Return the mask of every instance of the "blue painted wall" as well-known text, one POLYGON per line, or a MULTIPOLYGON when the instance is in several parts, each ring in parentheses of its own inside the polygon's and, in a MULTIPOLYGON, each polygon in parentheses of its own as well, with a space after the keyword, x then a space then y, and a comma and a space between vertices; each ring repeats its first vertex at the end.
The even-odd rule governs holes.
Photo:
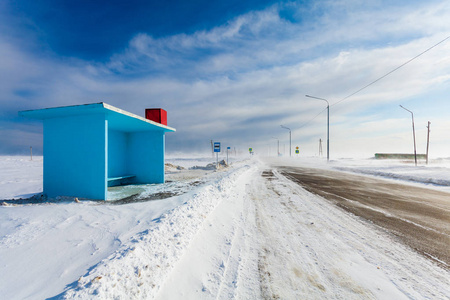
POLYGON ((117 177, 127 175, 131 175, 128 169, 128 139, 129 133, 109 129, 108 132, 108 177, 117 177))
POLYGON ((129 162, 130 172, 136 176, 136 183, 164 183, 164 162, 165 140, 165 136, 163 131, 147 131, 145 132, 134 132, 129 134, 129 162))
POLYGON ((107 122, 104 114, 95 114, 93 115, 69 116, 61 118, 50 118, 44 120, 44 191, 49 197, 64 196, 69 196, 93 199, 106 199, 107 193, 107 161, 108 157, 107 152, 107 122))

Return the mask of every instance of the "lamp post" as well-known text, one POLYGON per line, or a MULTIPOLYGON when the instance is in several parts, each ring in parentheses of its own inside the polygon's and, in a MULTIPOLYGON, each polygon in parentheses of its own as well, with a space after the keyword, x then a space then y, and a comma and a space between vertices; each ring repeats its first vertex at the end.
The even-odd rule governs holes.
POLYGON ((289 147, 290 153, 290 158, 291 156, 291 148, 292 150, 291 143, 291 129, 285 126, 281 125, 279 125, 283 128, 289 130, 290 140, 290 149, 289 147))
POLYGON ((426 157, 426 164, 428 165, 429 149, 429 142, 430 130, 430 126, 431 122, 429 121, 428 120, 427 133, 428 131, 427 136, 427 142, 426 157))
POLYGON ((280 156, 279 145, 279 139, 275 137, 272 137, 272 138, 277 140, 278 144, 277 153, 278 158, 280 156))
POLYGON ((304 95, 307 97, 320 100, 326 101, 327 105, 327 161, 329 161, 329 104, 328 100, 321 98, 313 96, 308 95, 304 95))
POLYGON ((416 145, 415 135, 414 122, 414 117, 413 112, 407 109, 401 105, 400 106, 400 107, 411 113, 412 117, 412 123, 413 133, 414 149, 415 166, 417 166, 417 162, 416 145))

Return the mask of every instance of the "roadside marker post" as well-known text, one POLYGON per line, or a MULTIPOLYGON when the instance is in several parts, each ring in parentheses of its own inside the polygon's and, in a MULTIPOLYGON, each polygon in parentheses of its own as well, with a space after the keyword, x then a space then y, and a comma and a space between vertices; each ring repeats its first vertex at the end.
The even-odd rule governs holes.
POLYGON ((229 164, 228 155, 229 150, 228 152, 228 150, 232 149, 230 148, 232 147, 227 147, 227 165, 229 164))

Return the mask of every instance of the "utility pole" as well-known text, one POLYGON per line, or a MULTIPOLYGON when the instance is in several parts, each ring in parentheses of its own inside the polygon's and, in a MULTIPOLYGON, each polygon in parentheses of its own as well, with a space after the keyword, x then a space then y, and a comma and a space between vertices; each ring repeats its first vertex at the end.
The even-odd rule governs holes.
POLYGON ((328 162, 330 158, 329 151, 329 117, 329 112, 330 108, 329 101, 325 99, 313 96, 308 95, 304 95, 307 97, 320 100, 326 101, 327 105, 327 160, 328 162))
POLYGON ((428 120, 428 124, 427 128, 428 130, 427 137, 427 141, 426 156, 426 163, 428 166, 429 154, 429 142, 430 130, 430 126, 431 122, 429 121, 428 120))
POLYGON ((323 140, 319 139, 319 157, 322 157, 323 156, 322 145, 322 141, 323 140))

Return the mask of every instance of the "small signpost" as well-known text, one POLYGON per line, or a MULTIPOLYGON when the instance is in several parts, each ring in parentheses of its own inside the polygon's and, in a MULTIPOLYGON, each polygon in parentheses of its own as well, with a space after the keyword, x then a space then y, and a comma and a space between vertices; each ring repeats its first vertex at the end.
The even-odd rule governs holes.
POLYGON ((229 164, 228 157, 228 150, 232 149, 230 148, 232 147, 227 147, 227 166, 229 164))
POLYGON ((214 142, 214 152, 216 152, 216 159, 217 157, 216 161, 217 167, 217 169, 219 165, 218 162, 218 153, 222 151, 221 150, 220 142, 214 142))
POLYGON ((214 152, 221 152, 221 149, 220 142, 214 142, 214 152))
POLYGON ((299 153, 299 148, 297 145, 295 152, 298 156, 299 153))
POLYGON ((253 149, 251 148, 249 148, 249 153, 252 154, 253 154, 253 149))

